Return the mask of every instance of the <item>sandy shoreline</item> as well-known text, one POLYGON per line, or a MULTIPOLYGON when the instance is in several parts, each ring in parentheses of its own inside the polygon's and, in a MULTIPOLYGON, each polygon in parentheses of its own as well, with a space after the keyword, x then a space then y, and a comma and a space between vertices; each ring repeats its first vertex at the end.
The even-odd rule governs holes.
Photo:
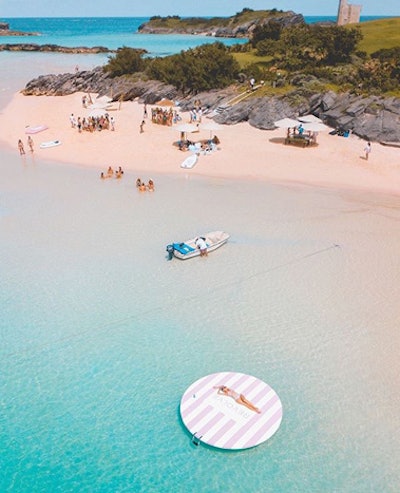
MULTIPOLYGON (((400 194, 400 149, 374 143, 369 160, 364 159, 365 141, 355 136, 344 138, 321 133, 318 138, 319 145, 310 149, 283 145, 285 130, 266 131, 258 130, 245 123, 224 127, 216 132, 221 142, 218 150, 209 155, 201 155, 197 165, 191 170, 180 169, 180 164, 190 154, 178 150, 173 144, 179 137, 180 133, 172 128, 151 123, 150 112, 143 133, 138 132, 143 116, 143 105, 133 102, 123 102, 120 110, 110 112, 116 122, 116 131, 80 132, 70 127, 69 114, 84 117, 91 111, 82 107, 82 92, 68 96, 58 97, 28 97, 17 93, 0 115, 1 134, 0 143, 17 151, 17 139, 22 139, 28 154, 27 137, 24 127, 45 124, 48 129, 33 136, 36 159, 41 159, 93 167, 100 173, 110 165, 141 174, 173 173, 240 179, 257 179, 280 183, 295 183, 336 188, 367 190, 396 194, 400 194), (63 145, 49 149, 39 149, 39 143, 51 140, 61 140, 63 145)), ((207 139, 211 133, 203 131, 189 135, 191 140, 207 139)), ((182 113, 183 121, 188 121, 188 113, 182 113)))

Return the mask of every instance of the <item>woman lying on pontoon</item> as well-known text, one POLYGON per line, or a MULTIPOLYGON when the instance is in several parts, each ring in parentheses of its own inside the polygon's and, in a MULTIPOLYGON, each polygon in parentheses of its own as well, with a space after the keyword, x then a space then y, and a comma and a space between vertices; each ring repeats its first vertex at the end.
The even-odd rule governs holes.
POLYGON ((260 413, 261 413, 260 409, 259 409, 253 404, 248 400, 247 400, 243 394, 240 394, 229 388, 225 386, 217 386, 213 388, 219 389, 218 390, 218 394, 224 395, 233 398, 238 404, 242 405, 255 412, 260 413))

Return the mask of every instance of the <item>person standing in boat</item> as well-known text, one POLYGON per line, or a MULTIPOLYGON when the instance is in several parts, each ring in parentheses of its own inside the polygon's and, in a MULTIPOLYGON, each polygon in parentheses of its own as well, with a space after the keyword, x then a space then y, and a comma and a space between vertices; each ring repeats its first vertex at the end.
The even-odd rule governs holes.
POLYGON ((200 250, 200 256, 208 256, 207 247, 206 241, 204 237, 198 237, 197 239, 196 237, 195 243, 196 247, 200 250))

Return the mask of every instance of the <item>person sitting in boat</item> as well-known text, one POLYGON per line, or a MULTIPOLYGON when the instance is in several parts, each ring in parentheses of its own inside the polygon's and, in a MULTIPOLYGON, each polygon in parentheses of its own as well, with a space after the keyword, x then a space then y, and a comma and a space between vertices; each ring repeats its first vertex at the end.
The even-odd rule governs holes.
POLYGON ((197 239, 196 237, 195 243, 196 247, 200 250, 200 256, 207 256, 208 252, 207 253, 207 248, 206 239, 203 237, 198 237, 197 239))
POLYGON ((240 394, 233 390, 225 386, 216 386, 218 387, 213 387, 217 389, 218 389, 218 394, 227 396, 232 398, 239 404, 244 406, 253 411, 257 413, 261 413, 260 409, 258 408, 252 403, 242 394, 240 394))
POLYGON ((148 191, 154 191, 155 187, 154 188, 154 183, 152 179, 149 179, 147 187, 148 189, 148 191))

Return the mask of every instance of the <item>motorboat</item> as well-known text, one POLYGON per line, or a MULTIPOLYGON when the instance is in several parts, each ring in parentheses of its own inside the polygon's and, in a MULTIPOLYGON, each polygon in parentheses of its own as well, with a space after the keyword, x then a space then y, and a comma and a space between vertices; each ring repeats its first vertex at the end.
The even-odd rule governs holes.
POLYGON ((207 253, 214 251, 226 243, 230 236, 228 233, 221 231, 213 231, 182 242, 169 244, 166 248, 170 260, 174 257, 184 260, 199 256, 201 252, 197 245, 200 238, 206 245, 207 253))

